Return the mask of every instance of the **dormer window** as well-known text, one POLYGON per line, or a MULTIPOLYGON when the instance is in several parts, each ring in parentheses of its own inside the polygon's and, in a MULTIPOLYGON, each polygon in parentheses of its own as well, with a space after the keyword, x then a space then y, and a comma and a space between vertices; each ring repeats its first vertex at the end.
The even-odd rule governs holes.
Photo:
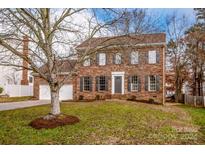
POLYGON ((114 64, 122 64, 122 54, 120 53, 116 53, 114 57, 114 64))
POLYGON ((132 64, 138 64, 138 51, 134 51, 132 52, 131 53, 130 57, 131 63, 132 64))

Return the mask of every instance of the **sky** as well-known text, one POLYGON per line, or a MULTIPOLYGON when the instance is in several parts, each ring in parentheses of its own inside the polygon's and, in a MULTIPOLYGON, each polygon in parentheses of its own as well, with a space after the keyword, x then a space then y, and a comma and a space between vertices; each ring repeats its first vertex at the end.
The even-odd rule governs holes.
MULTIPOLYGON (((148 13, 152 16, 153 16, 153 21, 155 17, 159 18, 159 22, 161 22, 158 24, 162 26, 158 28, 161 28, 161 31, 165 32, 167 30, 164 27, 165 22, 166 18, 166 16, 171 15, 174 13, 176 13, 178 17, 183 16, 183 15, 187 17, 188 23, 191 24, 186 26, 191 26, 195 21, 195 13, 193 9, 194 8, 150 8, 146 9, 148 13)), ((99 19, 102 20, 108 20, 110 16, 111 18, 112 16, 112 15, 108 13, 106 13, 100 9, 96 9, 98 14, 99 19)))

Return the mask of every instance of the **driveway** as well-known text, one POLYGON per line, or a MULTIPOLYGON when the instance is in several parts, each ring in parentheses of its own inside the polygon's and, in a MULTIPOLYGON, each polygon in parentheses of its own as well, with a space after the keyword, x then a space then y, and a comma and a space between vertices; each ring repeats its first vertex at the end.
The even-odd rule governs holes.
POLYGON ((18 102, 4 103, 0 103, 0 111, 9 110, 24 108, 29 107, 42 105, 49 104, 50 102, 50 101, 34 100, 30 101, 26 101, 18 102))

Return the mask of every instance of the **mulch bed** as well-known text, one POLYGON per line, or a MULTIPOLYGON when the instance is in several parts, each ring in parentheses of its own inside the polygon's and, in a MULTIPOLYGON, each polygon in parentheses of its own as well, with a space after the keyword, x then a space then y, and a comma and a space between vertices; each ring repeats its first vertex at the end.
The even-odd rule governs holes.
POLYGON ((47 119, 44 117, 38 118, 29 123, 29 126, 34 127, 32 128, 38 129, 47 128, 45 129, 51 128, 55 128, 59 126, 70 125, 72 125, 76 123, 80 122, 79 118, 75 116, 68 115, 62 114, 59 115, 49 119, 47 119))

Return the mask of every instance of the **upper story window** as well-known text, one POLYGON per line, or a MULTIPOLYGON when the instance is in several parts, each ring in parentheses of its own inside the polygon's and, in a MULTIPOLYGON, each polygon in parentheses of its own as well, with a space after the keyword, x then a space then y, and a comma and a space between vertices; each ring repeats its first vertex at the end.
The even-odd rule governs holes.
POLYGON ((148 56, 148 60, 149 64, 155 64, 157 61, 157 55, 156 51, 149 51, 148 56))
POLYGON ((120 53, 116 53, 114 57, 114 64, 122 64, 122 54, 120 53))
POLYGON ((83 66, 90 66, 91 64, 91 58, 90 60, 89 56, 86 56, 84 61, 83 66))
POLYGON ((104 53, 99 53, 98 57, 99 55, 98 59, 99 57, 99 65, 106 65, 106 54, 104 53))
POLYGON ((131 57, 130 61, 131 59, 131 64, 138 64, 138 51, 134 51, 132 53, 131 51, 130 59, 131 57))
POLYGON ((150 75, 149 78, 148 82, 149 80, 149 91, 156 91, 157 89, 157 80, 155 75, 150 75))

